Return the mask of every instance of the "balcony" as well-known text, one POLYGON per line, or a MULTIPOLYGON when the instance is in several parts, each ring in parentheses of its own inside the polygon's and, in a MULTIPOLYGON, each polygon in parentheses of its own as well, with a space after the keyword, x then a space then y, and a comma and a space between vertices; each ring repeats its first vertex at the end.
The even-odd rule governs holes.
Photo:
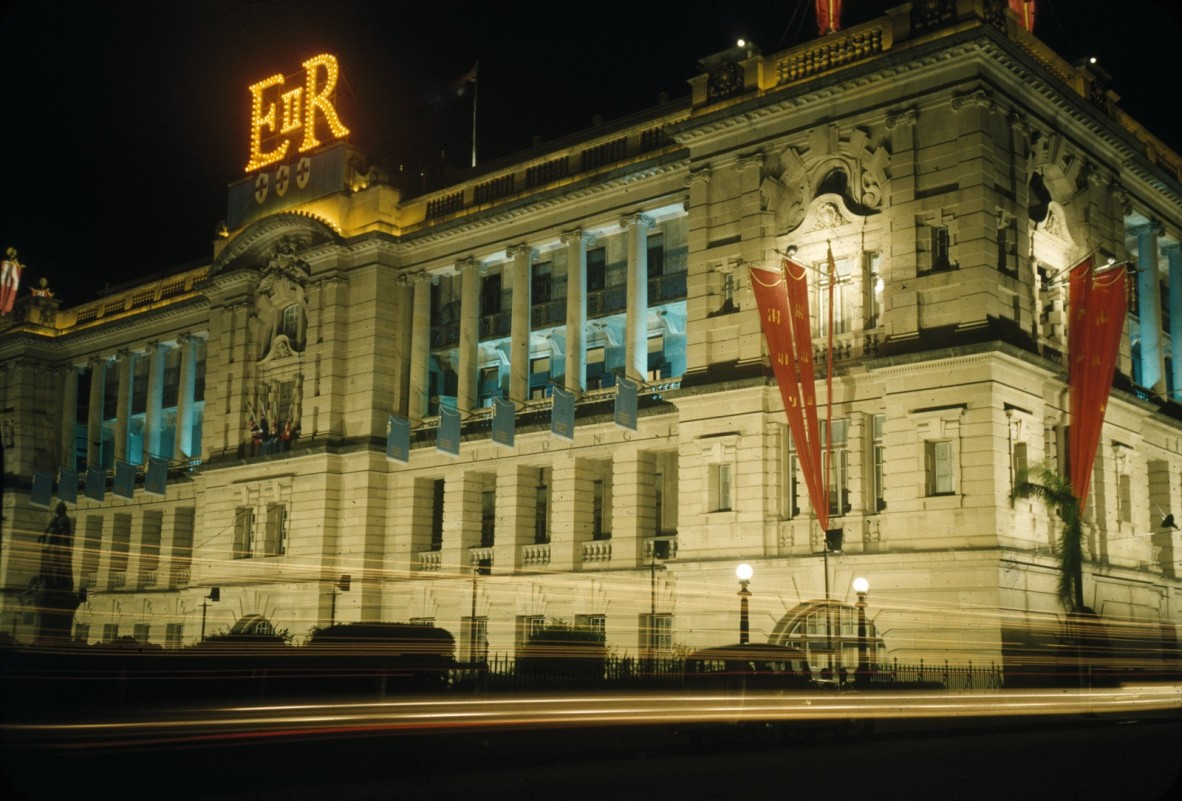
POLYGON ((532 567, 545 566, 550 564, 550 544, 535 544, 523 546, 521 552, 521 561, 523 566, 528 567, 532 567))
POLYGON ((108 583, 108 590, 113 591, 123 589, 126 585, 126 572, 119 571, 110 573, 108 583))
POLYGON ((442 562, 442 556, 441 551, 436 550, 432 551, 423 551, 418 554, 418 570, 421 572, 436 572, 440 571, 442 562))
POLYGON ((182 566, 173 566, 170 571, 169 578, 171 588, 177 588, 186 587, 190 584, 191 572, 189 565, 182 566))
POLYGON ((611 540, 594 540, 583 543, 582 548, 582 561, 585 563, 602 562, 610 562, 612 553, 612 545, 611 540))

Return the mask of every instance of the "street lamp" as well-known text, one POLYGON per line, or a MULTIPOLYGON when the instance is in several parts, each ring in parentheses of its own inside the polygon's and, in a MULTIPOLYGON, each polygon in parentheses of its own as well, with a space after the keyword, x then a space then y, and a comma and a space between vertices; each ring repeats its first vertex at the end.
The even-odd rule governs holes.
POLYGON ((869 669, 867 651, 866 598, 869 588, 869 583, 864 577, 856 577, 853 582, 853 589, 857 595, 858 625, 857 629, 858 645, 858 664, 855 676, 855 685, 859 687, 865 687, 869 679, 869 669))
POLYGON ((203 597, 202 607, 201 642, 205 642, 206 622, 206 617, 208 602, 218 602, 220 599, 220 587, 212 587, 209 594, 203 597))
POLYGON ((748 587, 753 571, 750 565, 743 563, 736 568, 736 574, 740 583, 740 589, 738 593, 740 600, 740 635, 739 644, 744 645, 749 643, 749 630, 748 601, 750 594, 748 587))

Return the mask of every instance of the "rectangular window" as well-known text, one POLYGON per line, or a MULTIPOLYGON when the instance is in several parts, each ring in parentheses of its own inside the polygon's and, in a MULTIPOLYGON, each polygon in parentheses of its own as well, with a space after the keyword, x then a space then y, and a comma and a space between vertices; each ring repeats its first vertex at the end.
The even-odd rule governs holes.
POLYGON ((886 507, 885 494, 885 449, 883 432, 885 421, 885 415, 874 415, 872 419, 873 482, 873 509, 878 512, 884 511, 886 507))
POLYGON ((539 632, 543 630, 545 622, 543 615, 520 615, 517 617, 516 636, 516 645, 520 647, 529 643, 532 638, 539 632))
POLYGON ((710 511, 731 511, 731 464, 714 464, 709 466, 709 483, 710 501, 709 505, 710 511))
POLYGON ((944 226, 933 226, 931 230, 931 240, 932 270, 936 271, 949 269, 951 265, 949 257, 950 243, 950 236, 948 228, 944 226))
POLYGON ((501 313, 501 275, 498 273, 482 277, 481 296, 481 315, 486 316, 501 313))
POLYGON ((267 506, 265 528, 264 554, 270 556, 284 554, 286 549, 286 508, 284 503, 274 503, 267 506))
POLYGON ((640 624, 641 637, 640 642, 641 649, 646 658, 667 657, 672 651, 673 644, 672 615, 667 613, 658 614, 642 614, 640 624))
POLYGON ((551 262, 543 262, 533 266, 532 270, 531 305, 546 303, 551 300, 552 280, 552 267, 551 262))
POLYGON ((1024 479, 1028 472, 1028 447, 1026 442, 1015 442, 1013 445, 1012 468, 1012 480, 1011 487, 1016 486, 1017 482, 1024 479))
POLYGON ((881 271, 881 265, 882 257, 880 253, 866 253, 865 258, 865 283, 864 290, 866 306, 866 316, 865 328, 870 329, 879 327, 882 315, 884 283, 881 271))
POLYGON ((1119 486, 1119 499, 1118 497, 1120 521, 1123 523, 1132 523, 1132 493, 1131 476, 1126 473, 1120 475, 1118 480, 1119 486))
POLYGON ((840 516, 850 511, 848 475, 848 449, 847 442, 848 420, 832 420, 832 438, 827 438, 827 424, 823 419, 820 423, 820 441, 822 448, 822 457, 824 461, 826 443, 829 448, 829 470, 828 481, 829 503, 829 514, 840 516))
POLYGON ((138 623, 133 625, 133 637, 139 644, 146 644, 150 642, 150 624, 144 623, 138 623))
POLYGON ((664 274, 664 248, 663 235, 659 234, 653 234, 648 237, 647 244, 647 274, 649 279, 657 278, 664 274))
POLYGON ((606 288, 606 248, 598 247, 587 251, 586 257, 587 283, 586 287, 588 292, 600 291, 606 288))
POLYGON ((789 519, 794 518, 800 515, 799 495, 800 487, 798 476, 798 459, 794 441, 789 428, 785 427, 782 429, 784 440, 786 444, 786 454, 783 465, 784 474, 783 483, 782 516, 789 519))
POLYGON ((606 640, 606 616, 601 614, 580 614, 575 616, 575 625, 578 630, 589 631, 596 634, 602 639, 606 640))
POLYGON ((829 336, 830 301, 830 284, 832 283, 832 300, 833 332, 835 336, 846 333, 850 330, 851 310, 847 308, 850 292, 850 260, 835 261, 835 272, 831 283, 827 262, 815 266, 820 277, 817 283, 817 307, 818 311, 816 329, 819 336, 829 336))
POLYGON ((939 441, 925 441, 925 495, 930 496, 948 495, 953 494, 953 453, 952 442, 947 440, 939 441))
POLYGON ((495 518, 496 514, 495 503, 495 490, 491 489, 482 491, 481 502, 481 530, 480 547, 493 547, 495 538, 495 518))
POLYGON ((539 476, 539 482, 535 490, 534 540, 535 544, 545 544, 550 542, 549 521, 548 513, 549 507, 549 489, 544 480, 544 474, 539 476))
POLYGON ((103 624, 103 631, 102 642, 109 643, 115 641, 119 635, 119 624, 103 624))
POLYGON ((79 643, 87 643, 89 639, 89 632, 90 628, 89 624, 76 622, 74 626, 74 640, 79 643))
POLYGON ((461 622, 461 636, 459 645, 460 661, 472 663, 486 661, 488 654, 487 625, 487 617, 462 617, 461 622))
POLYGON ((444 493, 445 479, 435 479, 433 485, 431 516, 430 551, 440 551, 442 547, 443 536, 444 493))
POLYGON ((605 485, 603 479, 597 479, 593 481, 592 505, 592 534, 594 540, 602 540, 610 538, 610 534, 606 525, 604 513, 605 505, 605 485))
POLYGON ((166 623, 165 647, 170 648, 179 648, 183 640, 183 623, 166 623))
POLYGON ((254 516, 254 509, 250 507, 238 507, 235 511, 233 548, 232 558, 237 559, 250 558, 252 553, 254 516))

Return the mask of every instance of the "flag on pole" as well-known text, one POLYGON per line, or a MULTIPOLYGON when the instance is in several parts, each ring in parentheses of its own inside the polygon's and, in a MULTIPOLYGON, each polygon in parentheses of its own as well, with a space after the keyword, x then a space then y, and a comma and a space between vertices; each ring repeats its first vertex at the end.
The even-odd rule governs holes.
POLYGON ((1009 8, 1015 12, 1021 25, 1028 31, 1033 32, 1035 17, 1035 0, 1009 0, 1009 8))
POLYGON ((454 80, 449 86, 450 91, 457 97, 462 97, 466 94, 469 85, 475 85, 477 81, 478 67, 478 61, 471 69, 454 80))
POLYGON ((12 311, 19 289, 21 273, 24 267, 17 258, 17 251, 10 246, 6 251, 5 257, 0 263, 0 316, 7 315, 12 311))
POLYGON ((409 463, 410 437, 410 429, 409 420, 403 417, 395 415, 388 415, 387 442, 386 454, 389 459, 405 464, 409 463))
POLYGON ((1099 272, 1094 271, 1092 256, 1072 267, 1069 273, 1069 386, 1071 418, 1069 437, 1069 472, 1073 491, 1082 507, 1089 491, 1093 465, 1098 445, 1120 345, 1128 302, 1128 272, 1123 266, 1099 272))
POLYGON ((749 270, 774 373, 777 379, 798 457, 815 514, 822 529, 829 529, 829 510, 828 495, 822 470, 822 449, 816 404, 815 373, 812 355, 812 341, 805 267, 785 258, 782 273, 752 266, 749 270))

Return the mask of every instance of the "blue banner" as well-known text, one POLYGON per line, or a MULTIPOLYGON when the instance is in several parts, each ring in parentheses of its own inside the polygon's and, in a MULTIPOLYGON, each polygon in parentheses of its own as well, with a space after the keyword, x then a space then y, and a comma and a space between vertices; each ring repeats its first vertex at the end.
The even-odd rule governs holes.
POLYGON ((100 467, 88 466, 86 477, 85 493, 86 497, 99 502, 103 501, 105 497, 106 479, 105 471, 100 467))
POLYGON ((515 440, 515 406, 513 402, 496 396, 494 400, 494 411, 492 425, 492 439, 495 444, 513 448, 515 440))
POLYGON ((113 486, 113 494, 119 497, 130 499, 134 498, 135 476, 135 467, 129 463, 123 462, 116 462, 113 486))
POLYGON ((167 460, 153 456, 149 456, 144 487, 145 492, 155 495, 164 496, 166 492, 168 464, 167 460))
POLYGON ((616 384, 617 388, 614 419, 616 425, 626 429, 637 430, 637 401, 639 384, 623 376, 618 376, 616 384))
POLYGON ((33 504, 46 507, 50 507, 52 494, 53 477, 49 474, 37 471, 34 471, 30 495, 30 500, 33 504))
POLYGON ((552 435, 572 441, 574 440, 575 413, 575 395, 558 386, 553 387, 553 397, 551 429, 552 435))
POLYGON ((388 415, 388 421, 386 454, 389 459, 406 464, 409 464, 410 436, 410 424, 408 419, 394 415, 388 415))
POLYGON ((61 469, 59 473, 58 490, 58 496, 61 501, 72 503, 77 503, 78 485, 78 473, 74 470, 61 469))
POLYGON ((460 450, 460 440, 461 430, 460 415, 458 411, 450 407, 440 406, 440 421, 437 436, 437 450, 458 457, 460 450))

